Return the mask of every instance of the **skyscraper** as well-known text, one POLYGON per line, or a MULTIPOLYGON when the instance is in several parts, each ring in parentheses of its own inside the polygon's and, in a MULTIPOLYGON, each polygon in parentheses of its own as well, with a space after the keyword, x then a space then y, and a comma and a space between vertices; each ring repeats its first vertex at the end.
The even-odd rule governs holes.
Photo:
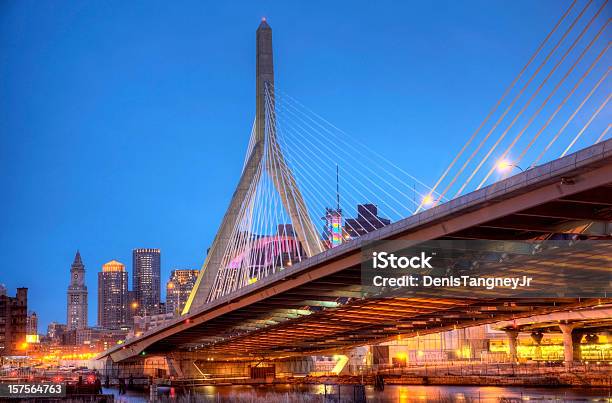
POLYGON ((142 248, 133 250, 133 286, 137 307, 137 311, 139 315, 150 315, 159 313, 160 296, 161 292, 160 271, 161 264, 160 261, 160 249, 155 249, 142 248))
POLYGON ((179 315, 184 307, 199 274, 199 270, 172 270, 169 280, 166 286, 166 312, 171 313, 175 315, 179 315))
POLYGON ((77 251, 73 262, 71 266, 70 273, 71 277, 67 292, 67 330, 79 329, 83 329, 87 327, 88 320, 87 315, 87 296, 88 298, 87 288, 85 284, 85 269, 81 259, 80 251, 77 251))
POLYGON ((108 329, 117 329, 127 323, 127 310, 129 309, 128 292, 128 275, 123 264, 115 260, 111 260, 102 266, 102 271, 98 273, 98 326, 108 329))
POLYGON ((38 333, 38 320, 36 312, 30 311, 29 311, 27 316, 26 325, 26 331, 27 335, 37 335, 38 333))

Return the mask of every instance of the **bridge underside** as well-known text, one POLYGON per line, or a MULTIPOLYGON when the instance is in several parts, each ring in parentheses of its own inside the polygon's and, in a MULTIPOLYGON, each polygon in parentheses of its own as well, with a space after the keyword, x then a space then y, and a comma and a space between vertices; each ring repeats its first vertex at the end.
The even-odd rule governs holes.
MULTIPOLYGON (((390 298, 378 299, 362 298, 360 275, 361 247, 375 240, 386 239, 428 240, 433 239, 489 239, 512 240, 543 239, 550 234, 567 233, 581 233, 592 238, 609 238, 612 215, 612 141, 605 141, 595 146, 528 171, 386 227, 298 264, 251 286, 208 304, 176 321, 106 353, 116 362, 134 357, 142 352, 157 354, 184 351, 222 359, 239 359, 270 358, 344 351, 353 346, 377 343, 400 336, 405 337, 463 327, 608 303, 612 300, 563 298, 527 299, 489 298, 390 298)), ((602 250, 591 263, 583 265, 585 272, 610 267, 610 250, 602 250)))
POLYGON ((279 310, 278 306, 268 303, 255 306, 247 317, 236 314, 206 326, 206 333, 225 336, 202 337, 202 333, 197 330, 167 339, 148 348, 147 354, 167 353, 176 350, 176 346, 217 360, 222 359, 253 360, 264 358, 280 358, 298 355, 339 354, 354 346, 375 344, 401 337, 405 338, 459 328, 484 324, 534 315, 595 306, 605 303, 612 303, 612 299, 607 300, 595 299, 580 300, 576 299, 522 300, 513 299, 509 300, 499 299, 469 301, 445 299, 416 299, 384 298, 386 299, 361 301, 324 312, 292 320, 288 317, 281 318, 270 315, 273 310, 279 310), (254 324, 250 329, 246 326, 236 327, 233 320, 246 322, 255 321, 254 317, 260 317, 262 321, 281 319, 284 323, 260 329, 254 324), (241 336, 236 336, 240 330, 245 333, 241 336))
POLYGON ((561 333, 559 326, 560 323, 567 324, 571 324, 581 332, 595 334, 612 330, 612 307, 603 307, 598 309, 565 311, 544 315, 538 315, 509 322, 500 322, 496 324, 496 328, 504 330, 518 330, 521 332, 542 332, 561 333))

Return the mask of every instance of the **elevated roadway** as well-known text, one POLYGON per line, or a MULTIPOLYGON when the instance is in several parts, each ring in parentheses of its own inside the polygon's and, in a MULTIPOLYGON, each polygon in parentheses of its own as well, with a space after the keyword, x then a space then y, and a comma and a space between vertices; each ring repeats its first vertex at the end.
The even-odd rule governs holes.
MULTIPOLYGON (((192 309, 188 314, 103 353, 101 357, 120 362, 151 354, 166 354, 177 351, 197 353, 210 359, 254 359, 260 357, 285 357, 344 351, 353 346, 377 343, 398 337, 406 337, 456 328, 602 305, 602 299, 552 298, 532 299, 496 298, 494 294, 486 298, 364 298, 360 285, 361 248, 377 240, 405 240, 472 239, 515 240, 544 239, 552 234, 579 233, 598 239, 610 239, 612 214, 612 139, 598 144, 500 181, 487 187, 426 210, 315 256, 229 295, 192 309)), ((584 270, 610 268, 610 250, 602 250, 584 270)))

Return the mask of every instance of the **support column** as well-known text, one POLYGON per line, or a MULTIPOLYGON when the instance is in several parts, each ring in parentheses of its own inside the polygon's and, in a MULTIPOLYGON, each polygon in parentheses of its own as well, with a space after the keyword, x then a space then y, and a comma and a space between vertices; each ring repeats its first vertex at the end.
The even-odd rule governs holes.
POLYGON ((342 374, 358 375, 363 367, 365 367, 368 348, 363 346, 357 347, 344 352, 344 354, 348 357, 348 361, 342 370, 342 374))
POLYGON ((541 346, 541 342, 543 338, 543 333, 541 332, 534 332, 530 335, 533 340, 535 344, 535 351, 534 358, 539 359, 543 358, 542 357, 541 346))
POLYGON ((573 332, 576 325, 572 324, 558 324, 563 336, 564 356, 564 362, 567 367, 571 367, 574 361, 580 361, 580 341, 582 337, 582 334, 578 332, 573 332))
POLYGON ((505 332, 508 338, 509 352, 510 357, 512 362, 517 362, 518 358, 517 349, 517 342, 519 331, 517 330, 506 330, 505 332))
POLYGON ((581 341, 584 335, 584 332, 580 330, 576 329, 572 332, 573 354, 573 360, 579 362, 582 360, 580 345, 581 347, 581 341))

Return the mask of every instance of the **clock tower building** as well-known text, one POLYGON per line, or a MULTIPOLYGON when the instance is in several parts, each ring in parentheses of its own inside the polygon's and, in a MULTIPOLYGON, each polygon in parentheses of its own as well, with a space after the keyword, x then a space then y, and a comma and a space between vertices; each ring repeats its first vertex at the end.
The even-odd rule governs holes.
POLYGON ((67 292, 67 330, 82 329, 87 328, 87 313, 88 309, 87 298, 88 295, 85 283, 85 270, 79 251, 77 251, 73 262, 71 266, 70 273, 71 277, 67 292))

